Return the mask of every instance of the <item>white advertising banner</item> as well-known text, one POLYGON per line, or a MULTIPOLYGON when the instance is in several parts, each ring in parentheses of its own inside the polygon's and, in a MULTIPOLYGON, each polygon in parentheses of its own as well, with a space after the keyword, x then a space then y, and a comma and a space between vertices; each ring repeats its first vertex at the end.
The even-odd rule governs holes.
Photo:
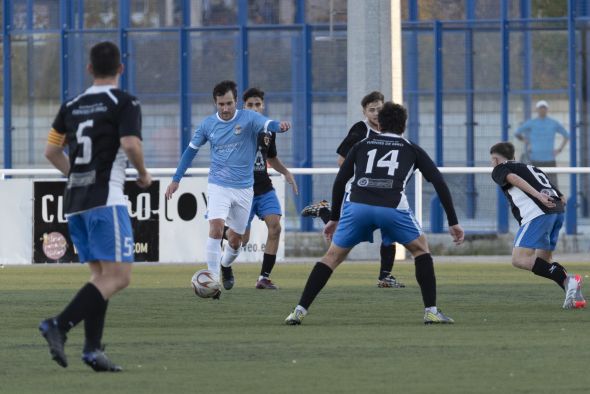
MULTIPOLYGON (((171 178, 161 178, 160 207, 159 217, 160 221, 159 261, 165 263, 187 262, 202 263, 206 262, 206 241, 208 237, 209 224, 206 218, 207 206, 207 177, 184 177, 180 183, 180 187, 169 202, 165 200, 164 191, 171 178)), ((262 262, 267 236, 267 229, 264 222, 255 217, 252 223, 250 240, 242 249, 236 261, 241 262, 262 262)), ((280 177, 273 175, 272 180, 279 200, 284 210, 284 180, 280 177)), ((284 234, 283 232, 277 254, 277 261, 284 261, 284 234)), ((284 217, 281 217, 281 225, 284 230, 284 217)))
POLYGON ((32 260, 32 254, 33 230, 32 226, 33 220, 33 182, 29 179, 12 179, 0 181, 0 201, 2 201, 1 207, 0 234, 0 264, 31 264, 32 260))

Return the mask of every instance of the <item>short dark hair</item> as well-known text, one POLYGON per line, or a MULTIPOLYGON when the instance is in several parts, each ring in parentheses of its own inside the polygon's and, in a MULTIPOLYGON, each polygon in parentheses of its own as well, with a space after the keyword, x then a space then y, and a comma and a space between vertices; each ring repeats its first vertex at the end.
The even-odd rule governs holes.
POLYGON ((237 100, 237 84, 233 81, 229 80, 225 80, 215 85, 215 86, 213 90, 213 97, 215 102, 217 97, 225 95, 227 92, 231 91, 235 100, 237 100))
POLYGON ((383 104, 383 108, 379 111, 378 116, 379 127, 381 131, 388 132, 392 132, 401 135, 405 131, 407 116, 407 111, 402 105, 398 104, 389 101, 383 104))
POLYGON ((247 89, 243 94, 243 102, 246 102, 249 98, 256 97, 260 98, 263 102, 264 100, 264 91, 254 87, 247 89))
POLYGON ((515 148, 513 144, 509 142, 501 142, 494 144, 490 149, 490 154, 497 154, 509 160, 514 160, 515 156, 515 148))
POLYGON ((362 98, 361 103, 362 107, 364 108, 369 104, 376 101, 384 101, 384 96, 381 92, 377 91, 373 91, 362 98))
POLYGON ((121 55, 118 47, 113 42, 105 41, 94 45, 90 51, 90 63, 92 67, 92 73, 94 77, 102 78, 103 77, 111 77, 116 76, 121 64, 121 55))

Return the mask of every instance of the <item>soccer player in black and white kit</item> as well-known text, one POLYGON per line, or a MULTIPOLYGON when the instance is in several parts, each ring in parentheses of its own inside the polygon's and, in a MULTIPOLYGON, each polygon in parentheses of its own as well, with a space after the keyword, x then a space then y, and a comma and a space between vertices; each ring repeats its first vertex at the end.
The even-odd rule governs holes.
POLYGON ((454 323, 453 319, 443 314, 436 306, 436 282, 433 264, 427 241, 409 206, 405 193, 406 184, 416 169, 420 170, 425 178, 433 184, 447 215, 450 234, 457 245, 464 241, 464 233, 457 219, 450 192, 440 172, 425 151, 402 137, 408 114, 403 106, 387 101, 378 115, 380 134, 368 138, 356 144, 350 151, 340 169, 333 186, 331 221, 325 226, 324 233, 327 238, 332 240, 330 247, 320 262, 316 263, 309 277, 299 302, 294 311, 284 320, 287 325, 298 325, 306 315, 310 305, 329 279, 332 273, 355 245, 371 238, 374 231, 379 228, 386 246, 396 241, 405 246, 415 259, 415 275, 421 289, 425 309, 424 324, 443 323, 454 323), (354 175, 349 203, 344 206, 341 214, 340 209, 345 192, 346 183, 354 175))
MULTIPOLYGON (((250 228, 252 220, 257 216, 266 223, 268 231, 260 274, 255 287, 259 289, 266 289, 275 290, 279 288, 271 281, 270 276, 276 261, 276 255, 278 250, 281 231, 280 219, 282 214, 282 210, 267 169, 267 161, 277 171, 283 175, 292 188, 294 193, 298 194, 297 184, 292 174, 284 165, 278 157, 276 145, 276 133, 258 135, 258 145, 254 167, 254 195, 247 228, 242 241, 244 245, 248 243, 250 236, 250 228)), ((265 110, 264 99, 264 92, 257 88, 249 88, 243 94, 244 108, 263 114, 265 110)))
POLYGON ((490 150, 491 160, 493 168, 492 178, 502 189, 510 204, 513 215, 519 223, 520 227, 515 237, 512 255, 512 266, 530 271, 537 275, 555 281, 566 293, 563 309, 573 309, 585 307, 586 303, 581 291, 582 279, 580 275, 568 275, 566 269, 557 262, 552 262, 553 258, 552 254, 555 249, 564 219, 565 198, 544 172, 537 167, 514 161, 514 146, 509 142, 501 142, 492 146, 490 150))
MULTIPOLYGON (((364 96, 361 102, 362 109, 365 119, 354 124, 350 129, 347 135, 337 148, 338 160, 338 166, 341 166, 349 152, 354 145, 362 140, 371 136, 375 136, 379 134, 378 117, 378 112, 382 108, 384 101, 384 97, 382 93, 378 91, 374 91, 364 96)), ((378 288, 402 288, 406 286, 399 282, 392 274, 396 250, 395 243, 386 246, 382 241, 380 248, 380 267, 377 284, 378 288)), ((311 216, 320 217, 326 225, 330 219, 330 212, 329 203, 324 200, 318 203, 313 204, 305 208, 302 212, 302 216, 311 216)), ((348 196, 350 192, 350 188, 353 180, 351 179, 346 186, 346 194, 344 198, 344 204, 348 204, 348 196)))
POLYGON ((139 100, 117 88, 119 76, 123 71, 119 49, 112 42, 102 42, 92 47, 88 69, 94 80, 93 85, 80 95, 62 105, 49 133, 45 154, 49 161, 67 177, 64 206, 70 234, 82 263, 88 263, 91 273, 90 281, 84 285, 62 312, 41 322, 39 328, 48 343, 51 356, 61 367, 68 367, 64 348, 67 332, 84 320, 85 336, 82 360, 96 371, 120 371, 121 367, 111 362, 105 354, 101 343, 108 301, 114 294, 129 286, 134 258, 134 241, 123 188, 127 158, 137 170, 139 187, 145 188, 151 184, 151 177, 144 165, 141 137, 141 112, 139 100), (64 154, 64 145, 68 146, 69 158, 64 154))

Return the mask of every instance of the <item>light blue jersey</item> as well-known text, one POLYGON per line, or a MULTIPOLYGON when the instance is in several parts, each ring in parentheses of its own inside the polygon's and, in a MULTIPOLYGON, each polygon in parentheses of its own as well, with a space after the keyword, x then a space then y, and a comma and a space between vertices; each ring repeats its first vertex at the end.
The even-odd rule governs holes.
POLYGON ((253 170, 257 149, 257 138, 259 133, 270 132, 281 132, 279 123, 271 120, 254 111, 246 110, 236 110, 234 117, 227 121, 222 120, 217 113, 207 118, 198 126, 192 139, 182 157, 173 180, 179 182, 194 158, 200 147, 209 142, 211 146, 211 163, 208 181, 219 186, 242 189, 252 187, 254 182, 253 170))
POLYGON ((549 117, 532 119, 526 122, 518 128, 515 134, 517 136, 525 136, 529 141, 530 153, 529 158, 533 161, 549 161, 554 160, 554 149, 555 133, 561 134, 565 138, 569 138, 569 134, 558 121, 549 117))

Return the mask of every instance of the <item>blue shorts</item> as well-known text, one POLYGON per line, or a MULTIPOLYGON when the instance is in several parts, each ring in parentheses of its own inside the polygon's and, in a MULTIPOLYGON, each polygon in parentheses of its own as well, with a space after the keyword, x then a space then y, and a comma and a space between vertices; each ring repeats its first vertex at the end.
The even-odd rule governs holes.
POLYGON ((81 262, 93 262, 97 261, 116 262, 134 262, 134 242, 130 219, 126 206, 118 205, 99 207, 69 216, 68 223, 70 235, 78 253, 81 262))
POLYGON ((266 216, 274 214, 281 216, 282 212, 280 204, 275 190, 273 189, 268 192, 254 197, 253 199, 248 222, 248 228, 250 227, 253 220, 256 215, 263 221, 266 216))
POLYGON ((557 214, 544 214, 535 218, 529 222, 520 227, 516 235, 514 243, 514 247, 546 250, 551 251, 555 250, 558 239, 559 233, 564 221, 564 213, 559 213, 557 214))
POLYGON ((333 243, 342 248, 351 248, 361 242, 373 242, 373 234, 376 229, 380 229, 383 243, 385 245, 389 245, 395 242, 405 245, 418 238, 423 233, 411 210, 400 210, 393 208, 369 205, 355 202, 345 203, 342 211, 342 215, 333 238, 333 243))

